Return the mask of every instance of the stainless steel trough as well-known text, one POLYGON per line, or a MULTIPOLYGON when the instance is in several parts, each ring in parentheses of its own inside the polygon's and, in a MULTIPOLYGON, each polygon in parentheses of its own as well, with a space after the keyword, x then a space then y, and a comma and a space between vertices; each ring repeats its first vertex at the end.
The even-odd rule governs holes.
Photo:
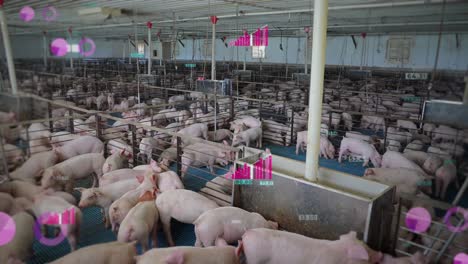
MULTIPOLYGON (((233 205, 247 210, 258 212, 268 219, 278 222, 281 229, 320 239, 338 239, 339 235, 347 233, 352 230, 357 232, 360 238, 373 248, 377 250, 384 250, 390 246, 390 235, 391 218, 383 213, 394 210, 392 204, 394 193, 394 188, 375 182, 366 180, 352 175, 322 167, 319 168, 318 183, 313 183, 304 179, 305 163, 276 155, 272 155, 272 175, 273 185, 260 185, 259 181, 254 180, 252 185, 235 185, 233 195, 233 205)), ((251 165, 258 160, 260 150, 249 148, 244 148, 244 158, 238 160, 235 166, 239 167, 247 163, 251 165)))

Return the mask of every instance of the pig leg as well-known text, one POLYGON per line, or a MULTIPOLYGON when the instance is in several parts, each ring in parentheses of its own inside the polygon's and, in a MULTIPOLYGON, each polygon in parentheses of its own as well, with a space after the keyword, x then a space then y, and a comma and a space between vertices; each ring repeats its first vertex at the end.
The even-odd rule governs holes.
POLYGON ((368 166, 369 160, 371 158, 367 157, 364 156, 363 158, 364 160, 363 167, 364 167, 368 166))
POLYGON ((158 225, 159 217, 156 217, 155 222, 153 226, 152 233, 152 248, 157 248, 158 245, 157 240, 157 235, 158 225))
POLYGON ((171 222, 171 217, 169 216, 167 216, 160 212, 160 219, 163 226, 163 230, 166 237, 167 242, 170 247, 176 246, 175 245, 171 233, 171 225, 170 220, 171 222))
POLYGON ((110 221, 109 218, 110 220, 109 211, 109 207, 103 208, 104 210, 104 224, 106 229, 109 229, 110 225, 110 221))
POLYGON ((142 252, 144 253, 144 252, 148 251, 149 247, 148 237, 144 235, 145 236, 143 236, 138 240, 142 248, 142 252))
POLYGON ((262 148, 262 134, 260 134, 257 140, 259 143, 259 148, 262 148))
POLYGON ((299 153, 299 149, 301 145, 301 142, 298 141, 296 145, 296 155, 300 154, 299 153))
POLYGON ((219 247, 220 246, 228 246, 227 242, 221 237, 218 237, 215 241, 215 246, 219 247))
POLYGON ((342 158, 343 154, 345 154, 347 150, 346 148, 340 148, 339 156, 338 160, 340 164, 342 162, 342 158))

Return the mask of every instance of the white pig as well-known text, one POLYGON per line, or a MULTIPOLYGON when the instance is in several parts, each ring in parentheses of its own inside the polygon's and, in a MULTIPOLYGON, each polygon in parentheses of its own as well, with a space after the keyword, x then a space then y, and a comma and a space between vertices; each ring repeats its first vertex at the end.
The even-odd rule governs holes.
POLYGON ((215 245, 215 240, 221 238, 227 243, 233 243, 241 239, 245 231, 254 228, 265 228, 278 229, 278 225, 276 222, 268 221, 262 216, 259 214, 254 212, 252 213, 236 207, 227 206, 225 207, 221 207, 206 211, 197 218, 193 224, 195 225, 195 232, 196 238, 195 247, 206 247, 215 245))
POLYGON ((353 126, 353 121, 352 117, 349 113, 343 112, 342 114, 342 118, 344 122, 344 124, 347 130, 351 131, 353 126))
POLYGON ((137 264, 213 264, 217 264, 221 263, 226 264, 240 264, 239 259, 235 253, 235 247, 231 246, 221 246, 202 248, 195 247, 179 246, 180 247, 161 248, 153 249, 140 256, 135 257, 137 264))
POLYGON ((216 131, 209 131, 208 134, 208 140, 218 142, 222 141, 226 139, 232 140, 233 136, 232 132, 226 129, 219 129, 215 132, 216 131))
POLYGON ((139 150, 140 150, 137 156, 141 158, 144 163, 149 162, 152 158, 153 150, 155 154, 156 153, 162 149, 164 147, 165 143, 164 141, 150 137, 148 137, 142 139, 139 146, 139 150))
POLYGON ((179 221, 179 222, 192 224, 201 214, 208 210, 213 209, 219 206, 213 201, 195 192, 183 189, 177 189, 175 190, 169 190, 161 194, 159 194, 156 200, 156 205, 158 209, 164 232, 169 246, 174 246, 175 244, 172 238, 171 231, 171 217, 179 221))
POLYGON ((373 145, 370 144, 358 139, 348 138, 344 138, 341 142, 339 156, 338 160, 341 164, 341 159, 343 155, 348 152, 356 154, 363 156, 364 160, 363 166, 367 166, 370 160, 375 167, 381 167, 382 158, 373 145))
POLYGON ((95 205, 96 205, 102 208, 104 212, 103 217, 106 228, 110 227, 109 214, 109 207, 112 203, 123 195, 127 192, 138 187, 140 183, 135 179, 131 179, 129 180, 121 181, 111 184, 97 188, 74 188, 81 193, 81 199, 77 205, 81 208, 89 207, 95 205))
POLYGON ((61 160, 66 160, 79 155, 90 153, 100 153, 104 151, 104 146, 102 142, 98 138, 91 136, 82 136, 66 143, 62 146, 55 149, 59 154, 61 160))
POLYGON ((130 169, 126 168, 128 169, 120 169, 112 171, 109 172, 102 175, 99 182, 100 186, 104 186, 113 183, 126 180, 136 178, 134 177, 140 176, 144 174, 144 171, 130 169))
POLYGON ((11 261, 27 261, 33 254, 33 247, 34 235, 33 231, 34 219, 31 215, 25 212, 21 212, 12 216, 16 229, 13 239, 8 243, 4 245, 0 246, 0 263, 8 264, 17 262, 8 262, 11 261))
POLYGON ((57 163, 59 159, 58 154, 54 151, 50 151, 31 155, 31 157, 20 167, 14 171, 9 174, 10 178, 14 180, 21 180, 30 182, 35 183, 35 178, 40 177, 45 169, 51 167, 57 163))
POLYGON ((117 240, 121 242, 127 242, 136 240, 141 244, 143 253, 149 249, 148 237, 151 232, 152 234, 152 246, 157 248, 157 231, 159 216, 155 203, 154 200, 140 202, 134 207, 130 210, 124 220, 123 220, 118 232, 117 240))
POLYGON ((102 170, 103 174, 105 174, 112 171, 128 167, 128 160, 124 149, 118 152, 115 152, 105 160, 105 162, 103 165, 102 170))
POLYGON ((7 112, 1 112, 0 110, 0 122, 1 124, 8 123, 12 123, 17 121, 16 116, 17 115, 13 112, 12 112, 5 113, 7 112))
POLYGON ((425 174, 425 173, 422 168, 415 163, 405 157, 402 153, 394 151, 389 151, 385 152, 382 158, 382 168, 405 168, 410 169, 417 170, 425 174))
POLYGON ((66 131, 61 131, 53 133, 52 133, 50 137, 50 144, 54 147, 56 148, 60 146, 63 146, 66 142, 71 141, 79 137, 79 135, 75 134, 71 134, 70 132, 66 131))
POLYGON ((93 187, 97 185, 97 181, 102 175, 102 167, 105 161, 103 155, 99 153, 90 153, 73 157, 63 162, 57 164, 44 170, 41 181, 41 184, 44 189, 58 185, 65 186, 66 191, 71 191, 74 182, 73 180, 82 178, 90 176, 94 172, 97 178, 94 178, 93 187))
POLYGON ((255 128, 250 128, 244 131, 239 132, 235 134, 233 139, 232 146, 236 146, 242 143, 245 143, 248 148, 250 144, 250 142, 256 142, 256 147, 261 149, 262 145, 262 128, 260 127, 253 127, 255 128))
POLYGON ((441 197, 443 200, 445 197, 446 191, 449 184, 453 182, 455 182, 457 188, 459 188, 459 185, 457 177, 457 170, 455 164, 452 163, 454 162, 447 162, 447 159, 444 163, 444 165, 437 169, 436 174, 435 172, 436 180, 436 194, 435 192, 436 197, 441 197))
POLYGON ((252 264, 300 263, 317 264, 327 263, 328 264, 346 264, 369 263, 378 263, 382 258, 382 253, 374 251, 357 238, 356 232, 352 232, 340 236, 339 240, 325 240, 315 239, 297 234, 284 231, 280 231, 263 228, 246 230, 236 251, 238 255, 243 251, 245 255, 247 263, 252 264))

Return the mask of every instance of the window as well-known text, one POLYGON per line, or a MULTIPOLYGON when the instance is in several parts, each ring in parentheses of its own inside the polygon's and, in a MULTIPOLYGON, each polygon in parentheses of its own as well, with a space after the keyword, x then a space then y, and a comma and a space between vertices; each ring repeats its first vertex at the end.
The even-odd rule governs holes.
POLYGON ((252 46, 252 58, 260 59, 264 59, 265 58, 265 54, 266 46, 252 46))
POLYGON ((143 43, 138 43, 137 48, 138 54, 144 54, 145 48, 145 44, 143 43))
POLYGON ((408 38, 390 38, 387 42, 387 44, 386 59, 388 63, 392 63, 396 64, 399 63, 403 63, 405 64, 409 62, 410 54, 411 49, 412 39, 408 38))
POLYGON ((73 53, 78 53, 79 51, 79 49, 78 44, 68 44, 67 47, 67 52, 70 53, 70 52, 73 53))

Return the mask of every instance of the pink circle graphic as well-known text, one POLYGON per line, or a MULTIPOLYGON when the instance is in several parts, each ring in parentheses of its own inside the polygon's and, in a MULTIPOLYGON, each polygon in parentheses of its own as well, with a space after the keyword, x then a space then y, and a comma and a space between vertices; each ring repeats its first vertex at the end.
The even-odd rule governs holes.
POLYGON ((468 255, 464 253, 461 253, 457 254, 454 258, 454 262, 452 263, 457 264, 468 264, 468 255))
POLYGON ((88 57, 94 54, 95 50, 96 50, 96 46, 93 40, 85 37, 86 38, 81 38, 83 39, 79 42, 79 46, 78 44, 80 54, 84 56, 84 57, 88 57), (87 51, 85 51, 84 46, 85 43, 87 43, 92 47, 87 51))
POLYGON ((2 212, 0 212, 0 246, 6 245, 7 244, 12 241, 16 232, 16 226, 14 221, 9 215, 2 212))
POLYGON ((405 222, 407 227, 411 230, 416 233, 422 233, 426 231, 429 227, 431 223, 431 218, 430 213, 424 208, 420 207, 416 207, 411 209, 407 212, 405 222))
POLYGON ((34 224, 33 229, 36 239, 42 244, 48 246, 55 246, 61 243, 65 238, 64 233, 67 231, 63 229, 66 227, 64 225, 60 225, 61 231, 57 237, 50 239, 43 236, 40 229, 40 225, 51 216, 51 213, 44 213, 44 214, 40 216, 34 224))
POLYGON ((52 6, 46 6, 48 7, 44 7, 44 9, 42 11, 42 15, 45 21, 50 22, 56 19, 58 14, 56 8, 52 6), (51 14, 48 13, 50 12, 51 14))
POLYGON ((460 207, 453 207, 448 210, 443 220, 449 230, 453 232, 461 232, 468 228, 468 210, 464 209, 460 207), (455 214, 458 213, 462 214, 464 218, 464 222, 465 222, 463 226, 459 227, 454 226, 449 222, 449 218, 454 214, 455 214))
POLYGON ((66 55, 68 50, 68 44, 66 40, 62 38, 57 38, 52 42, 50 47, 51 51, 51 52, 54 56, 58 56, 61 57, 66 55))
POLYGON ((24 6, 20 11, 19 13, 20 19, 24 21, 24 22, 28 22, 32 20, 35 16, 35 12, 34 9, 29 6, 24 6))

